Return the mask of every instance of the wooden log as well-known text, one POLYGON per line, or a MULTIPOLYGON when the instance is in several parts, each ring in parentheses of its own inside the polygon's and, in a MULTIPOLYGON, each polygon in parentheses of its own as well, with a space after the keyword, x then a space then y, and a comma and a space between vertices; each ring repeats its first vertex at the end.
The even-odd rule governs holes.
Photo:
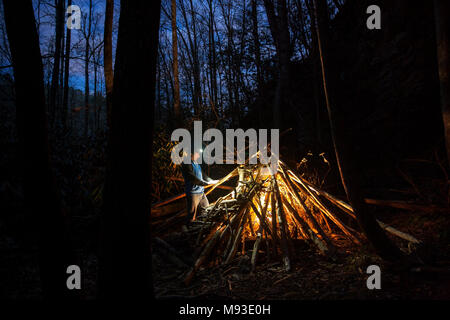
POLYGON ((368 204, 380 206, 384 206, 401 209, 413 211, 419 211, 428 213, 443 212, 449 212, 449 208, 444 208, 433 205, 423 205, 409 202, 405 201, 393 200, 382 200, 365 198, 364 201, 368 204))
POLYGON ((388 225, 379 220, 377 220, 381 228, 403 239, 413 243, 418 244, 422 243, 422 242, 411 235, 400 231, 391 226, 388 225))
POLYGON ((260 225, 265 229, 268 234, 273 234, 272 229, 271 231, 267 224, 264 218, 264 221, 263 218, 259 212, 257 208, 253 202, 250 202, 250 205, 253 211, 260 221, 260 225))
POLYGON ((177 251, 165 241, 158 237, 154 237, 153 240, 155 244, 154 248, 164 256, 168 258, 168 259, 179 267, 184 268, 188 267, 189 262, 185 261, 177 251))
MULTIPOLYGON (((297 201, 293 201, 299 203, 301 207, 309 209, 309 208, 306 203, 307 198, 306 196, 304 201, 302 195, 298 193, 297 189, 293 187, 292 186, 292 191, 291 188, 287 188, 289 195, 293 197, 297 201), (296 191, 298 196, 294 196, 292 192, 296 191), (301 201, 301 205, 299 202, 301 201)), ((317 219, 315 216, 312 212, 311 210, 308 210, 315 219, 320 226, 320 221, 325 224, 327 228, 329 233, 331 233, 331 229, 327 218, 321 210, 317 210, 318 214, 317 219), (322 219, 319 221, 319 217, 320 218, 322 219)), ((293 184, 292 180, 291 183, 293 184)))
POLYGON ((339 199, 324 191, 314 187, 310 183, 305 180, 303 180, 305 184, 307 184, 310 190, 311 190, 317 194, 317 195, 321 195, 348 214, 353 218, 356 219, 356 217, 353 212, 353 210, 350 205, 343 201, 339 199))
MULTIPOLYGON (((196 241, 196 245, 198 245, 200 241, 201 237, 202 233, 203 235, 204 226, 203 226, 200 231, 199 233, 196 241)), ((212 210, 213 212, 215 208, 217 208, 218 204, 219 206, 220 204, 223 199, 223 197, 220 197, 214 204, 212 210)))
POLYGON ((183 198, 186 197, 186 193, 181 193, 183 194, 180 194, 165 200, 155 204, 151 206, 152 210, 153 210, 157 208, 165 205, 175 201, 183 198))
POLYGON ((249 226, 250 232, 253 237, 255 237, 255 233, 253 228, 253 224, 251 215, 247 215, 247 219, 249 226))
MULTIPOLYGON (((265 191, 265 205, 263 209, 262 210, 262 220, 266 222, 268 220, 267 217, 267 213, 269 206, 271 202, 271 198, 272 192, 270 188, 265 191)), ((270 234, 266 231, 262 224, 260 222, 260 231, 262 235, 262 236, 265 240, 266 246, 267 261, 271 260, 270 259, 269 241, 268 238, 270 234)), ((252 262, 252 270, 254 270, 256 262, 256 255, 252 262)), ((266 223, 267 227, 270 228, 270 223, 266 223)), ((258 252, 258 248, 256 248, 256 252, 258 252)), ((261 207, 261 202, 260 205, 261 207)))
POLYGON ((246 218, 248 211, 244 211, 246 212, 244 214, 237 232, 234 238, 232 246, 230 251, 224 263, 226 264, 229 263, 234 256, 237 250, 237 245, 241 236, 242 232, 244 228, 244 222, 246 219, 246 218))
MULTIPOLYGON (((248 211, 249 211, 248 207, 252 204, 252 198, 257 191, 257 184, 253 184, 245 195, 242 195, 242 198, 246 200, 241 202, 241 206, 237 215, 239 217, 243 211, 242 218, 238 225, 239 227, 237 232, 234 236, 232 242, 229 242, 230 246, 232 244, 231 250, 230 250, 228 255, 224 254, 224 259, 226 256, 225 264, 231 260, 235 253, 237 249, 237 242, 240 237, 244 225, 247 218, 248 211)), ((228 253, 228 248, 224 251, 228 253)))
POLYGON ((277 254, 277 249, 278 237, 277 226, 276 209, 275 196, 273 183, 272 182, 271 202, 271 206, 272 210, 271 214, 272 222, 272 240, 273 244, 274 256, 278 255, 277 254))
MULTIPOLYGON (((353 218, 356 219, 356 218, 353 212, 353 208, 349 204, 344 201, 337 198, 328 193, 313 186, 312 184, 301 178, 297 179, 302 179, 305 184, 308 185, 309 189, 316 193, 316 194, 321 195, 328 199, 331 202, 348 214, 353 218)), ((386 231, 391 233, 405 240, 409 241, 413 243, 420 243, 422 242, 411 235, 400 231, 392 227, 387 225, 378 219, 377 221, 382 229, 383 228, 386 231)))
POLYGON ((258 229, 257 235, 253 248, 251 260, 251 272, 254 272, 256 264, 256 259, 260 244, 262 236, 262 229, 261 227, 259 231, 258 229))
POLYGON ((321 236, 323 240, 320 239, 317 235, 315 231, 299 216, 295 209, 291 206, 289 202, 286 201, 282 203, 286 206, 286 207, 291 213, 299 224, 299 226, 303 233, 307 233, 309 235, 309 239, 313 242, 314 245, 316 245, 320 252, 326 255, 329 251, 328 247, 333 247, 333 246, 330 241, 327 241, 327 238, 325 234, 321 235, 321 236))
MULTIPOLYGON (((313 234, 312 239, 322 252, 325 254, 329 247, 334 252, 334 247, 325 234, 313 215, 308 208, 301 198, 299 194, 295 188, 294 189, 293 183, 283 168, 281 168, 282 172, 282 177, 290 190, 294 193, 296 199, 299 203, 307 218, 306 223, 312 227, 307 229, 307 230, 313 234), (326 245, 322 244, 322 241, 319 240, 315 234, 316 233, 325 241, 326 245)), ((292 207, 294 216, 297 220, 301 220, 301 219, 297 212, 292 207)))
POLYGON ((196 261, 193 267, 188 273, 184 281, 185 285, 189 285, 192 279, 196 272, 204 262, 214 246, 219 237, 219 236, 223 230, 224 227, 220 227, 222 228, 218 228, 215 232, 214 235, 206 245, 203 250, 199 257, 196 261))
MULTIPOLYGON (((219 182, 213 185, 208 185, 203 188, 208 189, 210 189, 204 194, 207 195, 212 192, 215 188, 218 188, 221 184, 225 182, 229 179, 237 174, 237 170, 235 169, 223 178, 219 180, 219 182)), ((165 200, 152 205, 152 209, 155 209, 183 198, 186 197, 186 193, 181 193, 183 194, 180 194, 165 200)), ((230 187, 226 187, 226 185, 224 189, 231 190, 234 188, 230 187)))
MULTIPOLYGON (((245 247, 246 242, 245 241, 247 237, 247 236, 246 232, 242 232, 241 239, 241 255, 244 256, 246 251, 246 245, 245 247)), ((245 226, 245 223, 244 224, 245 226)))
POLYGON ((162 223, 156 228, 155 232, 159 232, 170 227, 172 225, 181 221, 187 214, 186 209, 184 209, 174 216, 168 219, 162 223))
POLYGON ((356 244, 360 244, 360 242, 356 236, 352 233, 358 234, 357 231, 347 226, 345 226, 343 222, 327 209, 327 208, 317 197, 303 182, 303 181, 299 179, 297 184, 293 179, 295 185, 299 190, 308 194, 310 198, 312 203, 328 217, 337 226, 341 229, 346 236, 356 244))
POLYGON ((151 218, 157 218, 172 214, 177 212, 186 207, 186 203, 172 203, 167 205, 152 209, 151 210, 151 218))
POLYGON ((211 190, 210 188, 205 194, 206 195, 210 194, 214 189, 236 175, 237 175, 237 168, 236 168, 224 177, 223 178, 219 180, 219 182, 213 185, 211 185, 207 186, 207 187, 211 186, 211 190))
POLYGON ((225 249, 222 256, 222 260, 224 260, 225 261, 228 255, 231 251, 231 248, 237 236, 237 232, 243 218, 246 214, 248 209, 248 207, 244 208, 245 211, 239 212, 239 217, 238 215, 234 216, 235 219, 230 223, 230 227, 229 228, 230 232, 230 236, 225 249), (231 232, 231 230, 236 230, 236 234, 235 231, 231 232))
MULTIPOLYGON (((260 199, 259 192, 256 196, 257 201, 259 206, 261 210, 261 215, 260 220, 259 227, 257 233, 257 237, 255 241, 252 253, 251 262, 251 267, 252 265, 251 271, 253 272, 255 268, 256 263, 256 259, 260 244, 262 235, 267 227, 268 230, 269 228, 266 224, 266 214, 269 203, 269 198, 270 194, 271 193, 266 191, 265 196, 265 201, 264 199, 265 206, 263 207, 260 201, 260 199), (263 227, 266 226, 266 228, 263 227)), ((267 236, 270 233, 266 231, 267 236)))
POLYGON ((288 245, 288 241, 286 231, 286 220, 284 214, 283 206, 277 181, 276 180, 276 174, 272 178, 273 180, 275 195, 277 206, 276 212, 278 220, 280 224, 281 241, 281 245, 283 256, 283 263, 286 271, 290 271, 291 267, 289 255, 288 245))

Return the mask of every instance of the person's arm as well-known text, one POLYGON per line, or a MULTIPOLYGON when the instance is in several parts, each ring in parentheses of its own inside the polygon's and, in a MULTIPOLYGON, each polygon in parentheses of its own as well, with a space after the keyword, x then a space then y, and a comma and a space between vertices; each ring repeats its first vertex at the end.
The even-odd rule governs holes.
POLYGON ((211 178, 207 175, 206 174, 204 170, 202 168, 202 176, 205 181, 209 184, 215 184, 220 180, 215 180, 211 178))
POLYGON ((185 174, 185 175, 189 180, 192 184, 196 185, 205 186, 209 184, 208 182, 203 179, 201 180, 196 176, 193 170, 193 168, 191 164, 183 164, 181 165, 181 169, 185 174))
POLYGON ((213 179, 210 178, 205 172, 201 166, 203 180, 204 180, 209 183, 209 182, 213 180, 213 179))

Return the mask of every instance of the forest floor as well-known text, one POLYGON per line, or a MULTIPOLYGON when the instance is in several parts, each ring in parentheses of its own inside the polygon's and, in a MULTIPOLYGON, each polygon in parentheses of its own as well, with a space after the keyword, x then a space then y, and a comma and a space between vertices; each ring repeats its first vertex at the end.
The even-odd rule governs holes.
MULTIPOLYGON (((414 272, 393 264, 387 264, 377 257, 367 245, 357 247, 349 243, 341 246, 335 260, 320 255, 316 250, 305 243, 300 242, 295 245, 295 253, 292 258, 292 271, 285 272, 279 259, 266 260, 266 254, 260 254, 255 272, 250 273, 250 259, 248 255, 238 255, 233 263, 225 267, 213 267, 199 270, 190 284, 186 286, 183 281, 188 268, 181 268, 153 249, 153 276, 156 296, 160 299, 182 298, 201 299, 246 299, 257 300, 261 299, 302 300, 395 299, 450 299, 450 242, 448 237, 450 229, 450 219, 447 213, 436 214, 412 212, 405 212, 383 209, 380 217, 383 221, 424 241, 419 254, 427 264, 426 268, 420 272, 414 272), (381 267, 381 290, 368 290, 366 286, 367 277, 366 268, 373 263, 381 267)), ((39 298, 41 294, 39 277, 37 248, 32 239, 25 241, 27 230, 6 228, 4 222, 0 224, 0 297, 11 299, 19 298, 32 299, 39 298)), ((98 213, 92 212, 92 214, 72 217, 72 230, 73 242, 83 270, 83 296, 87 299, 96 298, 98 217, 98 213)), ((162 238, 192 263, 196 237, 176 230, 162 238)), ((406 242, 396 240, 398 245, 407 250, 406 242)))
MULTIPOLYGON (((366 245, 358 247, 348 243, 340 247, 334 260, 322 255, 305 243, 296 243, 291 272, 285 272, 280 259, 267 260, 264 253, 259 254, 260 260, 254 272, 250 272, 250 254, 239 254, 232 264, 221 267, 217 266, 201 269, 195 276, 192 282, 187 287, 183 281, 187 270, 173 264, 156 250, 153 254, 154 280, 156 297, 162 299, 172 299, 189 298, 193 299, 298 300, 362 300, 371 299, 386 300, 422 299, 445 300, 450 299, 450 245, 445 235, 450 229, 450 222, 447 216, 406 212, 395 215, 386 211, 383 218, 388 223, 425 241, 424 245, 419 249, 421 258, 425 257, 427 267, 419 269, 412 269, 384 262, 366 245), (381 267, 381 290, 368 290, 366 283, 368 276, 366 272, 368 266, 374 264, 381 267)), ((163 238, 181 254, 189 257, 195 249, 195 238, 184 232, 174 232, 163 238)), ((408 250, 404 243, 396 241, 399 246, 404 246, 403 250, 408 250)))

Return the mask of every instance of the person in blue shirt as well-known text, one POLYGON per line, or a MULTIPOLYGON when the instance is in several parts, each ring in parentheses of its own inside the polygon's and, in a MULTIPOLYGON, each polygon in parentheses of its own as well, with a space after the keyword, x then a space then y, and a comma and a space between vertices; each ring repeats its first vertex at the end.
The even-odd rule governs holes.
POLYGON ((187 216, 184 230, 186 229, 188 224, 196 218, 198 207, 202 211, 210 204, 204 192, 204 186, 211 184, 216 184, 219 180, 213 180, 204 173, 200 165, 196 162, 201 156, 202 149, 192 149, 190 164, 183 163, 181 166, 181 170, 185 183, 185 188, 187 203, 187 216))

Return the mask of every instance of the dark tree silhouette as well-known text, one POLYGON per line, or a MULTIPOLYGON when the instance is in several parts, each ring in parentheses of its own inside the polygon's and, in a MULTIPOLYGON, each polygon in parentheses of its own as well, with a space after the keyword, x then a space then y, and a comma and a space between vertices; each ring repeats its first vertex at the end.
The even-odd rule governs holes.
POLYGON ((273 108, 273 124, 275 128, 280 128, 282 121, 281 115, 287 111, 285 110, 281 110, 282 107, 286 108, 288 106, 284 97, 288 94, 286 90, 289 82, 289 65, 292 52, 288 23, 287 7, 286 0, 277 0, 274 5, 274 0, 264 0, 267 16, 269 22, 271 34, 274 41, 277 53, 278 71, 278 79, 273 108))
POLYGON ((112 103, 113 77, 113 70, 112 63, 113 65, 112 50, 112 36, 114 9, 114 0, 106 0, 105 18, 104 31, 104 73, 105 77, 106 97, 107 122, 109 127, 110 122, 112 103))
MULTIPOLYGON (((63 93, 62 114, 62 118, 63 126, 66 127, 67 125, 68 108, 69 94, 69 73, 70 63, 71 29, 67 28, 66 35, 65 47, 64 68, 64 74, 63 93)), ((72 0, 68 0, 68 7, 72 6, 72 0)))
POLYGON ((449 96, 450 92, 449 71, 450 67, 449 50, 449 32, 450 24, 448 15, 450 11, 450 5, 449 1, 443 0, 435 0, 434 2, 436 26, 437 50, 438 58, 439 74, 441 93, 441 103, 444 125, 447 155, 450 164, 450 98, 449 96))
POLYGON ((113 97, 109 142, 107 154, 108 158, 104 197, 104 209, 102 217, 102 231, 99 278, 99 296, 105 299, 147 299, 152 296, 151 283, 150 222, 151 151, 152 143, 158 38, 160 11, 160 1, 122 1, 119 25, 118 42, 115 63, 113 97))
POLYGON ((49 101, 49 108, 51 123, 56 120, 57 104, 58 98, 57 96, 59 88, 59 80, 60 70, 62 67, 60 64, 61 60, 62 44, 62 40, 64 36, 64 0, 55 0, 55 22, 56 20, 55 29, 55 47, 53 67, 51 85, 49 101))
POLYGON ((85 78, 85 88, 84 97, 85 95, 84 104, 85 109, 84 114, 84 135, 87 139, 89 132, 89 94, 90 90, 89 79, 89 71, 90 55, 91 57, 90 50, 90 41, 92 34, 92 17, 93 5, 92 0, 89 0, 89 12, 84 22, 83 34, 85 41, 85 55, 84 60, 85 58, 84 64, 85 64, 84 68, 85 78))
POLYGON ((24 169, 24 185, 25 203, 29 219, 38 238, 40 275, 42 283, 44 296, 48 298, 61 298, 66 296, 66 269, 69 263, 69 249, 65 229, 65 220, 50 163, 48 136, 48 123, 46 110, 42 63, 36 24, 31 0, 25 1, 3 0, 5 22, 13 64, 17 114, 17 125, 21 147, 21 153, 24 169))
POLYGON ((382 258, 393 261, 403 257, 403 255, 397 246, 392 243, 377 222, 375 218, 367 209, 364 200, 361 188, 360 173, 347 143, 347 138, 344 134, 345 130, 336 119, 334 111, 332 107, 328 80, 326 70, 326 51, 322 46, 330 39, 323 39, 322 35, 327 33, 322 31, 327 27, 324 23, 327 19, 327 2, 324 0, 313 0, 315 14, 317 21, 317 26, 316 28, 320 59, 325 100, 329 117, 330 127, 335 154, 342 183, 348 199, 354 210, 359 226, 375 249, 382 258))
POLYGON ((173 60, 173 64, 174 90, 174 111, 176 123, 177 128, 181 124, 182 118, 180 102, 180 86, 178 64, 178 48, 177 31, 176 8, 176 0, 171 0, 171 12, 172 40, 173 60))

